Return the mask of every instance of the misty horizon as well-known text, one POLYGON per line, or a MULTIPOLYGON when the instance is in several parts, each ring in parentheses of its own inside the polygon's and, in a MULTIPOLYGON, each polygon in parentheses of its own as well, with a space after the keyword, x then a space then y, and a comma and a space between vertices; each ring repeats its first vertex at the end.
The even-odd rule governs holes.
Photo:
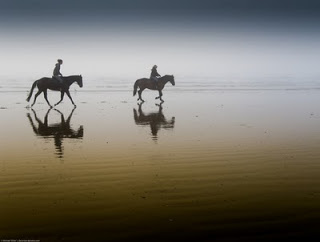
POLYGON ((40 76, 50 76, 56 59, 60 58, 64 60, 62 71, 63 75, 80 74, 92 78, 103 76, 115 76, 135 79, 139 77, 148 76, 152 65, 158 64, 160 74, 173 74, 181 77, 192 76, 238 76, 283 75, 316 76, 320 75, 318 68, 318 57, 320 53, 320 35, 317 30, 319 5, 315 0, 307 3, 299 1, 275 1, 268 1, 268 3, 258 3, 249 0, 245 1, 186 1, 182 4, 178 1, 149 2, 142 0, 133 3, 125 1, 78 1, 76 5, 74 1, 54 1, 56 3, 33 0, 34 4, 17 1, 1 1, 1 16, 2 42, 0 49, 4 56, 0 63, 6 70, 0 74, 5 77, 23 76, 27 78, 36 78, 40 76))

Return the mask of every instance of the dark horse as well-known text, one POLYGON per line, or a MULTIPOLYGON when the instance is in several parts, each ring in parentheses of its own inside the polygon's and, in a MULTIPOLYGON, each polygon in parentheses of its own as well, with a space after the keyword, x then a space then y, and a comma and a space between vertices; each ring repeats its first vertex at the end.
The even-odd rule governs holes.
POLYGON ((74 111, 76 107, 75 106, 66 120, 64 116, 58 109, 53 109, 60 114, 60 123, 49 124, 48 119, 49 114, 52 109, 50 108, 47 112, 44 118, 43 122, 39 119, 35 111, 32 109, 34 116, 34 121, 29 113, 27 113, 27 116, 34 132, 38 136, 42 137, 46 139, 53 139, 55 146, 57 152, 56 153, 59 158, 63 158, 63 139, 82 139, 84 131, 82 125, 76 130, 72 129, 70 122, 74 111))
POLYGON ((164 115, 162 109, 163 111, 162 105, 156 104, 159 108, 157 112, 147 113, 147 114, 143 112, 142 107, 143 102, 142 101, 139 105, 138 112, 134 107, 133 111, 135 123, 138 125, 145 126, 150 126, 153 140, 157 140, 157 136, 158 132, 161 128, 164 129, 173 129, 174 127, 175 121, 175 117, 172 117, 171 120, 167 120, 164 115))
POLYGON ((164 102, 162 98, 162 90, 168 81, 169 82, 174 86, 175 85, 174 76, 172 75, 166 75, 164 76, 159 78, 158 81, 158 89, 156 88, 156 84, 155 81, 147 78, 142 78, 135 81, 134 87, 133 96, 135 96, 137 92, 138 87, 139 87, 139 91, 138 92, 139 96, 138 101, 141 100, 143 103, 144 101, 141 96, 142 93, 144 89, 149 88, 147 89, 154 90, 158 90, 159 92, 159 96, 155 98, 158 99, 160 98, 161 102, 164 102))
POLYGON ((83 86, 82 77, 81 75, 72 75, 74 76, 70 76, 62 77, 63 81, 64 81, 62 85, 59 82, 59 81, 52 78, 44 77, 34 82, 31 88, 30 93, 27 99, 28 103, 30 101, 33 91, 36 86, 38 87, 38 91, 35 95, 34 100, 31 106, 35 104, 37 98, 42 92, 44 93, 44 97, 49 106, 52 107, 47 98, 47 90, 49 89, 55 91, 60 91, 61 93, 61 97, 60 101, 55 104, 55 106, 59 104, 63 99, 65 92, 70 99, 73 105, 76 106, 73 101, 69 91, 69 86, 75 82, 81 87, 83 86))

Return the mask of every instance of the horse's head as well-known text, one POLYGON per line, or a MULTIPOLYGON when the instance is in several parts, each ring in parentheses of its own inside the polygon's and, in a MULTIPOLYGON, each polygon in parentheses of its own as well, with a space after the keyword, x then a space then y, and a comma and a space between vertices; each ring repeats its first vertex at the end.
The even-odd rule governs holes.
POLYGON ((175 83, 174 76, 172 75, 167 76, 169 77, 169 80, 172 85, 175 86, 175 83))
POLYGON ((77 76, 77 77, 76 81, 80 88, 84 87, 83 86, 82 75, 81 75, 77 76))

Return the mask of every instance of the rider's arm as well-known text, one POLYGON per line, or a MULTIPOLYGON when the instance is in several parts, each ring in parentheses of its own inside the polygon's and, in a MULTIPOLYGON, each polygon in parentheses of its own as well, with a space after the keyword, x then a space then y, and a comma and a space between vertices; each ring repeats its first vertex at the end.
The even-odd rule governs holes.
POLYGON ((62 76, 62 75, 60 71, 60 65, 58 64, 57 63, 54 69, 53 74, 54 76, 58 75, 56 76, 62 76))
POLYGON ((61 76, 63 76, 60 71, 60 66, 58 70, 58 75, 61 76))

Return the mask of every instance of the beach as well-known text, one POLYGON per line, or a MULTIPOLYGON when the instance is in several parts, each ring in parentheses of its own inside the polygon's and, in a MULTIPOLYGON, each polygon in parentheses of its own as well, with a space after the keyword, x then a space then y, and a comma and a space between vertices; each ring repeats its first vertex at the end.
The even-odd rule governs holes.
MULTIPOLYGON (((0 242, 103 241, 223 241, 319 241, 320 199, 320 72, 319 66, 320 46, 320 5, 318 1, 287 0, 255 1, 192 0, 184 1, 167 0, 157 1, 144 0, 126 1, 79 0, 31 1, 0 1, 1 55, 0 94, 0 242), (35 80, 60 75, 65 77, 64 84, 69 86, 71 80, 78 80, 69 88, 75 107, 66 94, 60 105, 54 106, 61 98, 60 92, 48 91, 49 107, 42 93, 31 108, 36 89, 29 103, 26 99, 35 80), (163 89, 163 103, 157 98, 158 92, 146 90, 142 92, 143 103, 133 94, 135 80, 157 76, 169 81, 163 89)), ((45 81, 39 81, 38 85, 46 85, 45 81)))
MULTIPOLYGON (((42 95, 38 97, 37 103, 31 108, 25 100, 32 82, 0 88, 0 129, 1 133, 0 194, 0 239, 29 239, 45 241, 82 241, 180 241, 188 239, 195 241, 269 241, 273 239, 298 239, 315 237, 318 233, 320 190, 320 148, 320 90, 316 85, 257 85, 229 82, 221 82, 218 86, 215 81, 202 82, 198 80, 186 82, 176 77, 176 87, 168 83, 163 92, 164 104, 155 99, 157 93, 147 90, 142 94, 146 103, 138 103, 132 95, 133 82, 105 80, 90 85, 84 77, 84 87, 71 86, 71 94, 76 104, 76 109, 66 97, 60 105, 50 110, 42 95)), ((48 91, 48 97, 52 104, 59 100, 59 93, 48 91)))

